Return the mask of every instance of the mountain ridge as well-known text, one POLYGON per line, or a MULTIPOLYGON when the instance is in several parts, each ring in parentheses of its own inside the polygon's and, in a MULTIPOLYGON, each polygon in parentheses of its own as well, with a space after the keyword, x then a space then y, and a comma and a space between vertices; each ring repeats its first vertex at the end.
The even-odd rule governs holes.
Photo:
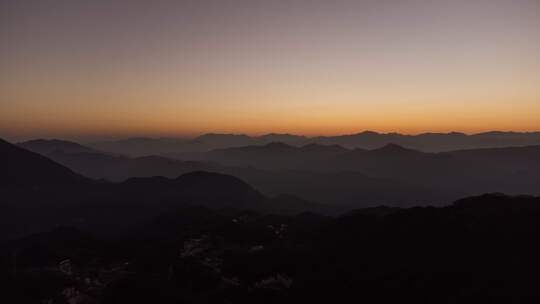
POLYGON ((244 134, 230 134, 210 133, 191 138, 133 138, 122 140, 88 143, 89 146, 98 150, 135 156, 154 154, 165 155, 179 153, 204 152, 217 149, 253 145, 264 145, 276 141, 296 146, 301 146, 313 143, 328 145, 339 145, 351 149, 357 148, 370 149, 378 148, 390 143, 394 143, 409 148, 429 152, 441 152, 462 149, 510 146, 522 146, 540 144, 540 132, 536 131, 525 132, 505 131, 492 131, 469 134, 458 132, 428 132, 412 135, 393 132, 387 133, 380 133, 372 131, 364 131, 359 133, 330 136, 315 136, 311 137, 302 135, 271 133, 258 136, 251 136, 244 134))
POLYGON ((83 183, 90 180, 76 173, 70 169, 59 164, 40 154, 32 152, 9 143, 9 142, 0 139, 0 149, 1 153, 0 164, 2 171, 0 174, 0 184, 5 185, 29 186, 33 187, 37 186, 56 185, 70 185, 83 183))

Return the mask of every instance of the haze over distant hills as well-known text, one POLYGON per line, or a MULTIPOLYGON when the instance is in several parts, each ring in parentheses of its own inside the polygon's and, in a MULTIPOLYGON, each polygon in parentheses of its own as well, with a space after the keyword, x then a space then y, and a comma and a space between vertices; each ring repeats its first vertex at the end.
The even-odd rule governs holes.
POLYGON ((113 155, 99 151, 89 152, 70 152, 61 148, 71 145, 57 141, 49 141, 49 147, 41 141, 37 148, 29 142, 19 144, 44 155, 77 172, 88 177, 113 181, 122 181, 132 177, 143 177, 162 176, 173 178, 185 173, 199 170, 229 174, 241 178, 267 195, 292 194, 309 200, 347 208, 371 206, 381 204, 398 206, 421 205, 442 205, 464 196, 499 191, 511 194, 525 193, 540 194, 540 146, 513 147, 463 150, 435 153, 429 153, 403 147, 396 144, 390 144, 374 149, 350 149, 335 145, 307 144, 303 146, 295 146, 282 143, 274 143, 212 150, 208 152, 177 154, 183 159, 174 159, 158 156, 132 157, 113 155))
POLYGON ((251 136, 235 134, 206 134, 192 139, 184 138, 133 138, 121 140, 89 143, 88 146, 99 150, 128 155, 132 156, 157 155, 191 152, 203 152, 215 149, 253 145, 263 145, 273 142, 280 142, 296 146, 300 146, 313 143, 327 145, 340 145, 347 148, 375 149, 391 143, 397 144, 409 148, 429 152, 437 152, 453 150, 495 147, 535 145, 540 144, 540 132, 508 132, 494 131, 469 135, 457 132, 443 133, 424 133, 416 135, 407 135, 396 133, 380 133, 369 131, 365 131, 360 133, 347 135, 309 137, 297 135, 272 133, 260 136, 251 136))
MULTIPOLYGON (((135 223, 146 220, 172 209, 195 205, 213 209, 231 209, 254 210, 261 212, 286 213, 297 213, 309 210, 325 210, 324 206, 301 199, 284 196, 269 197, 264 195, 245 182, 234 176, 212 172, 191 170, 187 173, 179 173, 170 178, 160 176, 136 177, 117 183, 99 181, 84 177, 46 157, 16 146, 0 139, 0 164, 3 170, 0 179, 0 221, 1 225, 0 240, 6 236, 53 227, 61 224, 72 225, 95 231, 123 229, 135 223)), ((50 141, 50 145, 59 145, 63 147, 76 147, 75 143, 68 144, 62 141, 50 141)), ((43 149, 54 154, 60 150, 43 149)), ((99 162, 92 165, 107 165, 99 162)))
POLYGON ((104 153, 92 148, 70 141, 61 140, 55 139, 51 139, 47 140, 43 139, 36 139, 23 142, 18 144, 18 146, 31 151, 41 154, 50 154, 61 151, 67 153, 104 153))

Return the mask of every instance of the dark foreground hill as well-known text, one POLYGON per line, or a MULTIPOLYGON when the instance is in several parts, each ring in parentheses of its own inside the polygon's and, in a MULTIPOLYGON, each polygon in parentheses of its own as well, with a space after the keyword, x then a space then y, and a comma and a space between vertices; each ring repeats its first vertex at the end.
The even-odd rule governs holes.
POLYGON ((0 186, 15 186, 38 187, 50 185, 63 185, 67 186, 86 182, 86 179, 67 168, 58 164, 43 156, 18 147, 0 139, 0 186))
POLYGON ((308 213, 291 216, 262 215, 252 211, 210 209, 203 207, 185 207, 161 215, 131 230, 131 234, 112 240, 104 239, 70 228, 61 228, 1 244, 1 284, 6 290, 2 295, 24 303, 48 302, 61 303, 77 299, 92 303, 329 303, 342 302, 393 303, 399 302, 430 303, 512 303, 537 302, 540 298, 537 282, 540 248, 536 241, 540 235, 540 197, 523 196, 511 197, 499 194, 493 194, 462 199, 447 207, 381 208, 362 209, 334 218, 308 213))

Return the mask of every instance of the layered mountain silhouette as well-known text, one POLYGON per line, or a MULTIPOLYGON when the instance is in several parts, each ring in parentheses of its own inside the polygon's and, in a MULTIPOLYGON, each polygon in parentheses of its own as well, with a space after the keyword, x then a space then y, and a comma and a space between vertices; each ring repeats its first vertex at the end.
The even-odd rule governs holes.
POLYGON ((216 150, 199 154, 205 161, 191 163, 214 168, 214 172, 196 170, 168 177, 162 176, 131 177, 119 182, 85 178, 62 165, 69 162, 85 170, 85 166, 112 167, 119 171, 136 168, 137 174, 180 169, 188 162, 153 156, 131 158, 98 151, 61 141, 35 142, 19 145, 41 152, 36 153, 0 140, 0 164, 3 168, 0 189, 0 282, 5 288, 4 296, 25 303, 78 300, 94 303, 224 303, 329 303, 340 297, 366 302, 392 302, 401 301, 447 303, 500 299, 513 302, 540 298, 536 282, 540 250, 535 242, 540 232, 540 196, 513 196, 494 193, 460 199, 443 207, 419 206, 466 192, 487 188, 538 190, 539 146, 463 150, 439 153, 427 153, 393 144, 373 149, 354 149, 316 144, 297 146, 281 143, 216 150), (340 210, 343 215, 331 215, 332 208, 308 201, 305 197, 337 203, 358 202, 340 210), (258 182, 269 192, 302 193, 308 196, 282 195, 270 197, 258 191, 258 182), (218 159, 238 166, 223 166, 206 160, 218 159), (368 204, 375 207, 350 209, 368 204), (398 205, 416 205, 410 209, 398 205))
POLYGON ((45 155, 51 154, 56 152, 71 153, 105 153, 94 149, 74 142, 62 140, 52 139, 48 140, 42 139, 38 139, 19 143, 18 146, 23 148, 40 154, 45 155))
POLYGON ((203 152, 218 149, 255 145, 264 145, 274 142, 280 142, 295 146, 303 146, 308 144, 337 145, 352 149, 358 148, 365 149, 375 149, 392 143, 409 148, 429 152, 438 152, 454 150, 514 146, 540 145, 540 132, 506 132, 494 131, 469 135, 457 132, 443 133, 426 133, 415 135, 407 135, 396 133, 379 133, 371 131, 365 131, 356 134, 333 136, 310 137, 288 134, 277 134, 273 133, 260 136, 252 136, 233 134, 207 134, 194 138, 133 138, 125 140, 98 142, 89 145, 93 148, 105 151, 133 156, 156 155, 174 155, 180 153, 203 152))
POLYGON ((86 176, 96 179, 107 179, 113 181, 122 181, 131 177, 163 176, 173 178, 188 172, 200 170, 233 175, 241 178, 267 195, 273 196, 285 193, 328 204, 349 208, 382 204, 402 206, 424 204, 440 205, 449 203, 460 197, 488 192, 501 191, 514 194, 525 193, 538 194, 538 181, 540 177, 540 146, 462 150, 438 153, 423 152, 393 144, 370 150, 364 149, 350 149, 335 145, 308 144, 300 147, 279 143, 270 143, 262 146, 257 145, 214 150, 202 153, 185 153, 181 156, 188 161, 155 156, 133 158, 102 153, 66 153, 50 146, 46 151, 55 151, 44 155, 86 176))
MULTIPOLYGON (((96 179, 105 179, 118 182, 133 177, 143 177, 162 176, 172 178, 191 171, 207 171, 233 175, 241 178, 262 191, 265 195, 276 196, 285 193, 336 206, 336 210, 358 206, 367 206, 381 203, 397 205, 404 205, 420 203, 439 203, 448 198, 445 193, 437 194, 431 189, 408 182, 404 183, 380 178, 373 179, 359 172, 316 172, 310 167, 308 171, 287 169, 295 165, 298 160, 305 164, 313 163, 317 160, 326 159, 349 150, 336 146, 325 146, 313 144, 298 148, 280 143, 271 143, 262 147, 256 146, 234 149, 226 154, 234 155, 240 151, 240 160, 255 153, 256 159, 264 162, 257 162, 257 167, 244 167, 245 163, 239 163, 239 167, 222 165, 214 161, 183 161, 154 156, 133 158, 97 153, 66 153, 53 148, 48 149, 55 152, 45 155, 83 175, 96 179), (259 164, 271 162, 271 166, 266 165, 259 169, 259 164)), ((279 208, 287 209, 286 204, 279 208)))
MULTIPOLYGON (((440 193, 453 192, 458 196, 497 191, 512 193, 538 193, 539 189, 536 181, 540 179, 540 146, 513 147, 463 150, 435 153, 418 151, 395 144, 388 144, 382 147, 370 150, 362 149, 349 149, 338 146, 311 145, 299 147, 274 143, 263 146, 252 146, 215 150, 193 156, 199 160, 217 162, 231 166, 260 168, 269 171, 281 171, 285 170, 307 172, 318 174, 336 175, 348 172, 355 172, 373 179, 386 179, 406 185, 415 185, 435 189, 440 193)), ((333 178, 326 182, 332 184, 333 178)), ((190 157, 188 153, 183 157, 190 157)))
POLYGON ((132 177, 148 177, 155 176, 176 177, 182 174, 193 171, 213 171, 211 164, 190 161, 186 162, 158 156, 129 157, 100 151, 72 142, 56 140, 34 140, 17 144, 18 146, 43 155, 85 176, 96 179, 105 179, 111 181, 122 181, 132 177))
POLYGON ((148 155, 165 155, 178 153, 195 152, 203 152, 215 149, 244 146, 249 145, 262 145, 274 142, 284 142, 292 144, 306 143, 310 142, 307 137, 285 134, 269 134, 258 137, 253 137, 240 134, 223 134, 209 133, 193 138, 132 138, 121 140, 90 143, 89 146, 97 149, 136 157, 148 155))
MULTIPOLYGON (((145 219, 152 215, 188 205, 197 205, 220 209, 229 208, 236 209, 257 210, 265 212, 299 212, 310 209, 325 209, 321 205, 302 200, 283 202, 280 206, 278 198, 268 198, 238 178, 228 175, 201 171, 179 174, 174 178, 158 177, 146 177, 132 178, 120 183, 93 180, 82 176, 59 164, 39 154, 21 148, 2 140, 0 143, 1 163, 3 170, 0 182, 0 196, 2 196, 2 223, 8 225, 7 234, 36 229, 50 225, 62 223, 76 224, 87 229, 111 229, 117 225, 123 227, 145 219)), ((79 158, 81 154, 95 156, 94 153, 74 152, 79 158)), ((58 155, 59 149, 48 150, 53 151, 51 155, 58 155)), ((109 161, 117 157, 107 156, 109 161)))
POLYGON ((379 148, 371 150, 361 149, 348 149, 338 145, 332 145, 310 144, 298 147, 277 142, 261 146, 251 146, 222 149, 213 150, 205 153, 193 154, 183 154, 184 159, 196 159, 196 160, 217 162, 222 164, 236 166, 250 166, 268 170, 285 169, 299 169, 311 171, 321 171, 321 168, 333 166, 344 160, 350 159, 354 161, 362 157, 371 161, 378 159, 388 160, 399 159, 403 159, 409 157, 417 157, 423 154, 422 152, 405 148, 395 144, 389 144, 379 148))
POLYGON ((305 168, 310 166, 315 162, 323 161, 330 158, 340 156, 349 150, 337 145, 329 146, 314 144, 309 144, 304 146, 298 147, 279 142, 274 142, 261 146, 250 146, 222 149, 213 150, 206 153, 194 154, 187 154, 183 155, 184 158, 199 159, 197 160, 217 162, 224 165, 245 167, 246 166, 252 166, 257 168, 274 170, 279 169, 288 169, 305 168))

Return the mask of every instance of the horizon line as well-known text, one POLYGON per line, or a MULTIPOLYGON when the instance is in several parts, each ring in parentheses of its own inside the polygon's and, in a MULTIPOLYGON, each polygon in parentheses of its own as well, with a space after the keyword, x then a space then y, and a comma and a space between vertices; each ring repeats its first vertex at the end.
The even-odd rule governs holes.
MULTIPOLYGON (((458 134, 470 136, 493 133, 510 133, 523 134, 540 133, 540 130, 493 130, 478 132, 471 132, 453 131, 441 132, 427 131, 415 133, 408 133, 395 131, 383 132, 366 129, 361 131, 349 133, 339 133, 328 135, 315 135, 295 133, 267 132, 258 133, 238 132, 211 132, 199 133, 191 135, 163 136, 157 135, 108 135, 98 134, 74 136, 73 135, 57 136, 22 136, 18 139, 14 139, 18 136, 13 136, 14 140, 8 140, 12 142, 17 142, 42 139, 47 140, 59 139, 60 140, 73 140, 76 138, 79 140, 86 138, 87 142, 112 141, 124 140, 143 139, 196 139, 203 136, 213 135, 236 136, 243 136, 253 138, 263 137, 271 135, 282 136, 292 136, 309 138, 330 137, 351 136, 365 134, 388 135, 417 136, 431 134, 445 135, 458 134), (88 140, 91 138, 96 138, 93 140, 88 140)), ((1 136, 0 138, 6 139, 10 136, 1 136)))

